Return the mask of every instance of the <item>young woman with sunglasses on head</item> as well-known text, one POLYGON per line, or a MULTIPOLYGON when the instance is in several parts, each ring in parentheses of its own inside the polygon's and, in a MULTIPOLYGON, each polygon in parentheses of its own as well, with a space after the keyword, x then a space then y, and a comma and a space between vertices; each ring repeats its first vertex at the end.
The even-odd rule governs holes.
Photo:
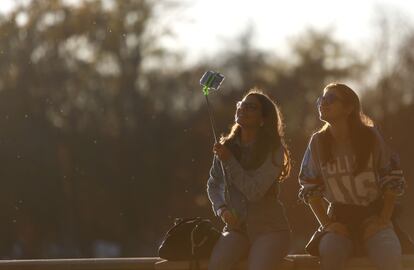
POLYGON ((363 114, 358 96, 353 90, 344 84, 335 83, 327 85, 317 103, 320 119, 326 124, 312 136, 303 158, 299 179, 301 187, 299 196, 309 205, 320 225, 319 231, 309 243, 308 248, 315 247, 311 254, 320 256, 322 269, 343 269, 347 259, 360 249, 365 252, 378 268, 384 270, 396 270, 401 269, 401 245, 391 222, 394 206, 397 196, 402 194, 405 182, 396 155, 391 153, 384 143, 383 139, 368 117, 363 114), (330 205, 326 211, 326 201, 330 205))
POLYGON ((285 179, 290 171, 290 155, 283 139, 283 124, 280 112, 275 103, 265 94, 259 90, 253 89, 248 92, 241 101, 237 103, 235 115, 235 122, 228 135, 222 137, 220 143, 216 143, 213 148, 214 158, 207 185, 207 192, 216 216, 220 217, 225 224, 224 232, 213 249, 209 265, 210 270, 230 270, 243 258, 248 258, 248 269, 253 270, 259 269, 263 270, 274 269, 288 253, 289 245, 289 228, 283 207, 278 198, 279 190, 279 183, 285 179), (225 169, 226 182, 221 169, 220 161, 225 169))

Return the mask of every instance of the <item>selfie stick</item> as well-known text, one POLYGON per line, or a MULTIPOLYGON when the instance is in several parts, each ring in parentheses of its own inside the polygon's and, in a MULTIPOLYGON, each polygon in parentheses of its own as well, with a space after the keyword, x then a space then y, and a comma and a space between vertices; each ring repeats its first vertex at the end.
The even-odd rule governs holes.
MULTIPOLYGON (((203 93, 205 97, 209 116, 215 142, 216 143, 218 142, 217 137, 215 123, 212 111, 210 105, 209 101, 208 96, 212 91, 217 91, 221 85, 221 84, 225 77, 221 74, 213 71, 207 71, 200 80, 200 84, 203 86, 203 93)), ((228 187, 226 173, 222 162, 220 162, 221 169, 223 174, 223 180, 225 187, 225 197, 229 199, 228 187)), ((235 215, 235 211, 232 211, 234 215, 235 215)))
POLYGON ((213 114, 212 114, 210 105, 208 97, 209 92, 209 88, 206 86, 203 87, 203 91, 205 98, 208 112, 211 126, 214 138, 215 143, 219 142, 218 141, 217 138, 216 127, 213 114))

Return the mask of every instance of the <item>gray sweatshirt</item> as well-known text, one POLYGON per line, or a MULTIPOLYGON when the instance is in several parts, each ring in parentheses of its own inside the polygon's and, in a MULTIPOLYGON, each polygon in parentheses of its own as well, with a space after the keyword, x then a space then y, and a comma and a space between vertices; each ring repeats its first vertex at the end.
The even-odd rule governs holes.
MULTIPOLYGON (((279 191, 279 183, 277 183, 277 179, 280 173, 283 160, 283 152, 281 148, 274 153, 269 153, 263 164, 259 168, 252 170, 245 170, 234 156, 223 163, 226 172, 228 187, 228 195, 225 199, 225 186, 219 160, 215 156, 210 171, 210 176, 207 183, 207 192, 216 216, 218 209, 224 206, 231 211, 238 217, 242 224, 241 228, 226 228, 231 229, 246 230, 248 234, 252 236, 261 233, 273 231, 286 230, 289 228, 282 204, 278 199, 279 191)), ((249 151, 242 151, 242 155, 249 155, 249 151)))
POLYGON ((351 145, 346 145, 340 148, 337 146, 333 145, 332 149, 334 160, 322 165, 320 156, 321 146, 319 133, 313 134, 305 153, 303 159, 299 176, 299 182, 301 186, 299 197, 306 202, 308 197, 318 194, 322 196, 330 203, 339 203, 365 206, 379 198, 382 194, 382 190, 387 187, 396 190, 399 194, 403 193, 405 182, 402 172, 399 166, 398 157, 388 149, 377 129, 372 128, 372 131, 375 135, 374 149, 370 156, 368 163, 365 169, 357 175, 353 174, 355 158, 351 145))

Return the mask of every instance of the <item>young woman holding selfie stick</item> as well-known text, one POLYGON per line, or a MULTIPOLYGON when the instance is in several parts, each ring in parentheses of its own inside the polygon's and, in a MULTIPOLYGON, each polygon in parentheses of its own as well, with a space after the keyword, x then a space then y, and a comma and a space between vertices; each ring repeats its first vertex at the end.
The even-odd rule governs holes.
POLYGON ((283 207, 278 198, 279 190, 279 184, 290 173, 290 155, 283 139, 283 124, 280 112, 275 103, 263 92, 256 90, 250 90, 236 106, 235 121, 230 132, 221 138, 220 142, 215 144, 213 148, 214 158, 207 186, 208 195, 215 213, 225 224, 224 232, 213 249, 209 265, 209 270, 229 270, 244 258, 248 258, 248 270, 270 270, 275 268, 287 254, 289 247, 289 228, 283 207), (227 181, 224 181, 220 163, 222 163, 225 170, 227 181))

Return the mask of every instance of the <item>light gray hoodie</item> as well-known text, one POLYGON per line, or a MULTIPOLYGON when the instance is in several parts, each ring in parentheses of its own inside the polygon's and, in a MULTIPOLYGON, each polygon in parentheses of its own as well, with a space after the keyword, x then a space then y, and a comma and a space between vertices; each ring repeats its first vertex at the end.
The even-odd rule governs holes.
POLYGON ((308 197, 316 193, 320 193, 329 203, 339 203, 365 206, 379 198, 382 194, 383 189, 387 187, 395 190, 401 195, 404 190, 405 181, 400 167, 398 158, 396 154, 391 152, 376 128, 371 128, 375 138, 374 147, 367 164, 366 168, 357 175, 353 174, 355 157, 351 145, 346 145, 341 148, 333 145, 332 150, 334 159, 326 164, 322 164, 321 159, 321 154, 320 133, 313 134, 304 155, 299 176, 299 182, 301 186, 299 197, 306 202, 308 197))
MULTIPOLYGON (((232 154, 231 158, 223 163, 226 173, 228 188, 228 196, 225 196, 225 187, 219 159, 214 157, 212 166, 210 170, 210 176, 207 183, 207 192, 216 216, 219 208, 224 206, 235 214, 241 222, 240 228, 225 228, 228 230, 241 230, 247 232, 251 238, 258 234, 274 231, 287 230, 289 229, 283 206, 279 200, 279 185, 277 179, 281 172, 283 160, 283 151, 280 147, 275 153, 269 153, 263 164, 259 168, 252 170, 245 170, 232 154)), ((242 150, 242 156, 250 153, 242 150)))

